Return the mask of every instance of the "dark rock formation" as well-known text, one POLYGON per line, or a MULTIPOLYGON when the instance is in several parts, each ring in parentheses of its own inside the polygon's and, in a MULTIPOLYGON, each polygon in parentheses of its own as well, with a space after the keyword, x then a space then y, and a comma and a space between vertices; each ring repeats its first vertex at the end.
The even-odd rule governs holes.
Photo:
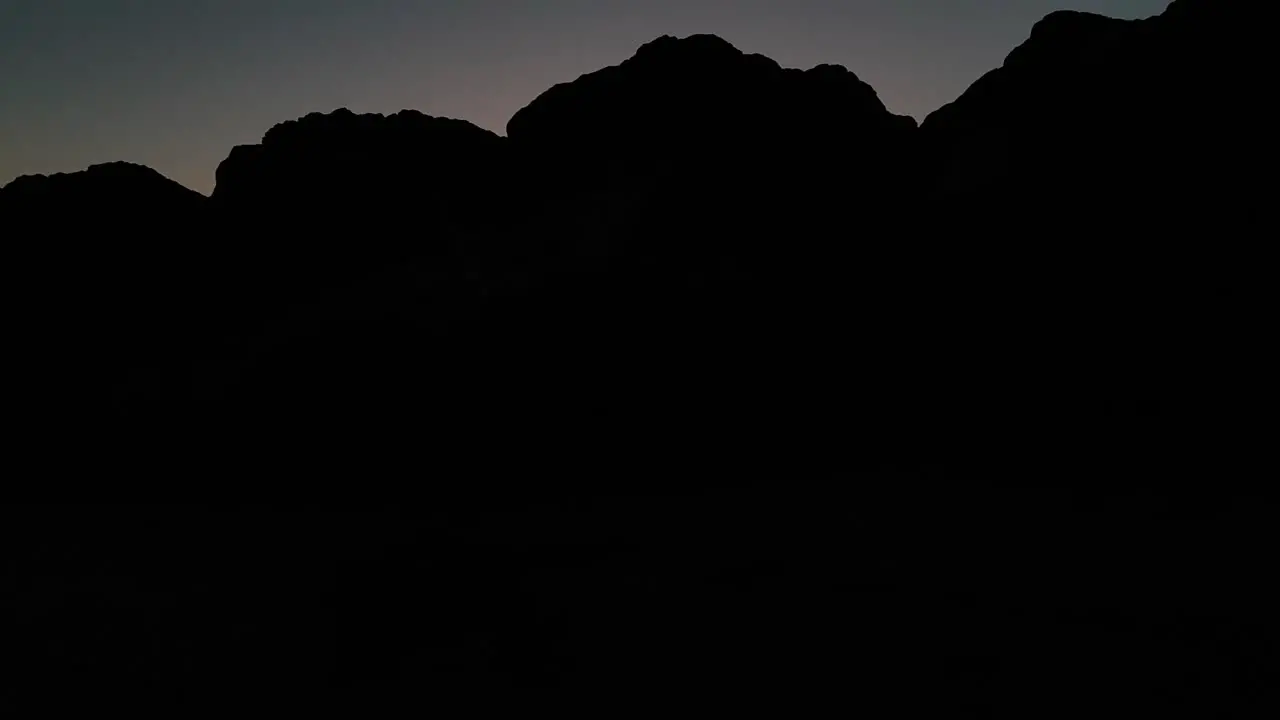
POLYGON ((989 464, 1011 442, 1030 456, 1070 456, 1085 467, 1117 459, 1134 424, 1154 438, 1195 414, 1241 416, 1207 377, 1230 376, 1233 396, 1245 396, 1256 373, 1228 371, 1260 360, 1260 263, 1241 263, 1261 222, 1261 193, 1246 166, 1262 142, 1256 124, 1221 109, 1263 83, 1249 4, 1181 1, 1157 18, 1129 22, 1072 12, 1050 14, 1005 62, 921 126, 888 112, 871 88, 840 66, 791 71, 712 36, 657 39, 624 62, 550 89, 511 119, 505 139, 466 123, 406 111, 392 115, 316 114, 272 128, 258 145, 236 148, 218 170, 218 188, 208 201, 133 165, 102 166, 74 176, 21 179, 0 193, 7 217, 51 219, 25 226, 84 228, 66 261, 52 251, 66 242, 25 243, 29 267, 78 269, 42 285, 60 298, 59 319, 89 306, 95 346, 145 354, 179 336, 202 338, 194 362, 204 402, 157 388, 202 425, 276 438, 283 427, 304 446, 319 438, 399 438, 430 426, 442 449, 519 441, 546 460, 552 437, 590 437, 604 457, 646 454, 659 465, 698 446, 717 476, 732 475, 718 451, 753 438, 782 464, 806 456, 817 467, 849 454, 818 438, 861 437, 856 457, 882 459, 901 451, 989 464))
POLYGON ((494 210, 501 202, 498 191, 505 179, 502 154, 504 139, 464 121, 439 118, 408 110, 386 116, 375 114, 358 115, 342 108, 329 114, 316 113, 272 127, 257 145, 236 147, 218 168, 212 201, 231 232, 244 236, 244 252, 270 276, 264 282, 273 283, 276 272, 286 272, 319 286, 345 281, 352 273, 426 256, 455 258, 468 250, 448 245, 464 227, 471 236, 481 235, 479 227, 496 216, 494 210))
POLYGON ((260 144, 236 147, 217 170, 213 199, 231 213, 265 212, 268 219, 333 228, 333 222, 345 224, 336 229, 347 232, 380 230, 407 216, 419 215, 418 226, 427 232, 448 218, 449 213, 476 209, 470 204, 487 195, 500 180, 496 163, 504 142, 500 137, 464 121, 433 117, 409 110, 386 116, 378 114, 357 115, 343 108, 328 114, 314 113, 300 119, 279 124, 268 131, 260 144), (359 221, 360 227, 344 226, 359 221))
MULTIPOLYGON (((974 358, 973 377, 989 376, 980 369, 1002 367, 990 382, 1014 381, 1029 407, 1016 415, 1056 419, 1038 432, 1073 450, 1062 450, 1090 467, 1109 462, 1080 449, 1103 447, 1098 432, 1118 444, 1109 453, 1181 458, 1178 473, 1212 472, 1224 458, 1239 458, 1238 438, 1252 436, 1253 411, 1231 399, 1258 392, 1265 357, 1256 332, 1265 306, 1255 253, 1266 217, 1251 158, 1266 144, 1254 121, 1235 110, 1267 81, 1251 2, 1182 2, 1158 17, 1132 22, 1075 12, 1054 12, 1035 26, 1029 39, 956 101, 926 118, 919 138, 934 221, 929 226, 938 243, 940 265, 965 279, 950 292, 955 338, 986 350, 974 358), (1022 356, 1012 378, 997 358, 1022 356)), ((1031 455, 1045 455, 1044 445, 1027 441, 1031 455)))
MULTIPOLYGON (((866 148, 881 133, 909 131, 915 124, 911 118, 891 115, 871 87, 841 66, 824 65, 805 71, 781 68, 775 61, 757 54, 745 54, 717 36, 703 35, 682 39, 666 36, 645 45, 628 61, 553 87, 516 114, 507 125, 510 139, 546 150, 572 154, 577 162, 592 162, 628 176, 639 170, 664 168, 712 159, 748 166, 760 161, 816 161, 798 152, 815 146, 846 151, 845 145, 866 148)), ((839 162, 839 153, 825 162, 839 162)))
POLYGON ((8 287, 21 306, 13 316, 11 358, 18 360, 21 380, 13 405, 44 451, 66 459, 69 444, 88 452, 83 440, 108 434, 132 405, 135 380, 142 376, 172 398, 182 396, 182 382, 171 382, 189 359, 182 349, 196 318, 204 284, 202 260, 208 249, 201 228, 208 199, 145 167, 127 163, 109 163, 71 174, 24 176, 0 189, 0 215, 7 227, 5 255, 11 279, 8 287))
MULTIPOLYGON (((1006 62, 918 128, 886 110, 871 88, 840 66, 791 71, 712 36, 657 39, 620 64, 556 86, 512 117, 505 139, 466 123, 406 111, 392 115, 316 114, 272 128, 258 145, 236 148, 218 169, 218 187, 208 202, 137 168, 14 183, 3 192, 7 206, 101 229, 136 225, 154 240, 182 227, 182 242, 161 242, 137 257, 101 241, 73 262, 132 289, 95 306, 160 344, 158 307, 171 327, 200 325, 196 365, 204 400, 187 411, 203 425, 277 439, 283 427, 305 447, 316 438, 397 438, 425 431, 444 449, 519 441, 549 462, 550 437, 590 437, 602 456, 686 456, 688 448, 730 447, 752 437, 782 464, 802 455, 819 468, 846 454, 818 438, 861 437, 856 457, 869 461, 904 452, 990 464, 1009 441, 1031 455, 1069 456, 1087 467, 1125 454, 1123 434, 1191 397, 1189 408, 1227 410, 1197 373, 1228 373, 1186 346, 1232 348, 1225 357, 1248 357, 1260 286, 1226 249, 1260 221, 1260 192, 1242 167, 1260 136, 1221 107, 1259 79, 1251 29, 1237 30, 1245 4, 1182 1, 1157 18, 1133 22, 1071 12, 1050 14, 1006 62), (125 295, 139 311, 116 312, 125 295)), ((104 286, 86 279, 61 285, 81 305, 104 286)), ((710 459, 710 476, 735 474, 710 459)))
POLYGON ((1132 23, 1072 12, 1049 15, 1000 67, 916 128, 843 67, 788 70, 712 36, 654 40, 626 62, 553 88, 511 119, 508 137, 408 111, 386 117, 338 111, 282 124, 220 165, 215 196, 204 199, 139 166, 116 164, 66 176, 23 178, 0 190, 0 212, 21 302, 19 422, 41 439, 36 463, 9 463, 72 505, 0 507, 1 705, 12 695, 242 708, 265 696, 298 710, 466 704, 506 698, 609 707, 639 697, 668 706, 692 695, 759 708, 770 697, 793 713, 799 697, 869 715, 910 704, 923 716, 1073 716, 1122 705, 1132 713, 1251 716, 1276 694, 1275 593, 1264 571, 1276 536, 1264 413, 1271 405, 1264 204, 1267 139, 1254 103, 1265 83, 1258 4, 1178 0, 1162 16, 1132 23), (192 506, 73 506, 92 490, 198 497, 192 506))
MULTIPOLYGON (((720 258, 748 251, 762 251, 772 262, 786 256, 821 254, 842 243, 819 229, 856 213, 859 231, 892 214, 883 201, 903 199, 910 172, 914 119, 890 114, 871 87, 840 66, 823 65, 807 71, 784 69, 765 56, 743 53, 719 37, 704 35, 680 39, 665 36, 641 47, 631 59, 553 88, 516 114, 508 123, 508 137, 534 162, 536 183, 552 179, 557 190, 615 193, 638 200, 633 214, 648 218, 637 230, 636 242, 648 249, 660 244, 664 235, 682 246, 663 260, 685 265, 703 246, 720 258), (797 231, 802 224, 807 231, 819 230, 822 240, 797 231)), ((862 237, 847 242, 876 242, 862 237)))
MULTIPOLYGON (((1246 121, 1230 109, 1257 88, 1263 74, 1260 50, 1246 21, 1224 24, 1249 3, 1177 3, 1161 16, 1131 22, 1076 12, 1054 12, 1035 26, 1029 39, 1010 54, 1003 66, 982 77, 960 99, 928 116, 922 128, 929 157, 942 165, 942 189, 981 209, 984 198, 1002 197, 1030 204, 1022 213, 1030 215, 1062 207, 1083 208, 1098 216, 1119 211, 1129 216, 1154 214, 1151 203, 1159 199, 1181 208, 1180 224, 1222 221, 1205 215, 1185 216, 1203 206, 1206 192, 1218 199, 1239 189, 1223 190, 1222 182, 1245 185, 1231 170, 1252 137, 1246 121), (1211 173, 1220 179, 1210 188, 1202 179, 1211 173)), ((1074 233, 1083 221, 1077 212, 1054 214, 1071 223, 1062 230, 1074 233)))
MULTIPOLYGON (((562 466, 557 482, 586 482, 622 456, 638 479, 681 456, 689 463, 669 479, 678 483, 698 473, 740 432, 766 435, 795 400, 773 380, 743 394, 744 379, 770 371, 806 383, 804 366, 837 362, 821 350, 839 343, 836 330, 848 304, 868 295, 867 282, 846 283, 852 258, 889 244, 883 229, 899 220, 914 121, 889 114, 871 88, 841 67, 786 71, 764 57, 746 55, 716 37, 651 42, 625 63, 556 87, 515 116, 506 141, 465 124, 406 113, 385 118, 338 111, 278 126, 257 147, 236 149, 220 168, 213 203, 234 231, 270 223, 269 242, 288 249, 262 284, 312 306, 319 292, 323 328, 302 328, 294 319, 269 323, 271 352, 248 366, 232 392, 256 413, 224 423, 278 438, 282 427, 304 444, 328 436, 334 449, 420 431, 443 453, 485 455, 484 446, 508 446, 530 466, 562 466), (677 418, 668 409, 682 403, 698 408, 677 418), (755 347, 762 336, 793 347, 755 347), (344 274, 338 294, 332 269, 344 274), (371 272, 398 262, 401 270, 371 272)), ((503 464, 477 472, 492 478, 519 472, 503 464)), ((861 278, 888 273, 866 269, 861 278)))
POLYGON ((168 179, 148 167, 126 162, 96 164, 81 172, 21 176, 0 189, 0 205, 6 213, 47 213, 46 222, 99 222, 103 213, 109 213, 107 219, 127 216, 135 223, 145 226, 151 218, 163 217, 168 212, 190 212, 204 200, 203 196, 168 179))

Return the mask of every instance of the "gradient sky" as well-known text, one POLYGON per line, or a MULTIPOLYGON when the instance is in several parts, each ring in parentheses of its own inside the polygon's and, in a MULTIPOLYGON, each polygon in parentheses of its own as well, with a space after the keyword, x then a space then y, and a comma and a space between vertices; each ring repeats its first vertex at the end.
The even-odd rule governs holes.
POLYGON ((1161 12, 1169 0, 443 0, 0 0, 0 186, 21 174, 76 171, 94 163, 123 160, 146 164, 195 190, 211 192, 215 168, 234 144, 255 143, 271 125, 312 112, 347 107, 358 112, 393 112, 408 106, 430 114, 464 118, 501 134, 508 118, 549 86, 628 58, 638 46, 662 34, 717 33, 747 52, 761 52, 790 67, 808 67, 824 62, 843 64, 875 87, 891 111, 920 118, 956 96, 1027 37, 1032 23, 1053 9, 1080 9, 1121 17, 1144 17, 1161 12))

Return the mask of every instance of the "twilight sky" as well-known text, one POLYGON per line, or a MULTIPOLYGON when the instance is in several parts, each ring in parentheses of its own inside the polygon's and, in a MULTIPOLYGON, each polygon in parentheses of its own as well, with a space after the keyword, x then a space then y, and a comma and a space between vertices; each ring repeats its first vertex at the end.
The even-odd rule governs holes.
POLYGON ((145 164, 200 192, 211 192, 215 168, 234 144, 257 142, 271 125, 315 111, 393 112, 406 107, 437 115, 462 118, 503 134, 507 118, 551 85, 626 59, 640 45, 662 34, 717 33, 745 51, 766 54, 787 67, 808 67, 825 62, 843 64, 875 87, 890 110, 919 118, 950 101, 1027 37, 1032 23, 1053 9, 1080 9, 1121 17, 1144 17, 1161 12, 1169 0, 449 0, 0 0, 0 186, 21 174, 76 171, 94 163, 123 160, 145 164))

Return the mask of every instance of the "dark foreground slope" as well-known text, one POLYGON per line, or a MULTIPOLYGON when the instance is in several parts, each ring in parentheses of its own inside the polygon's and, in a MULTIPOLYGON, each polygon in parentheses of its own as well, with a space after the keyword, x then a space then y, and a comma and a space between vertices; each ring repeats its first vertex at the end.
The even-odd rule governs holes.
MULTIPOLYGON (((41 207, 82 238, 128 239, 131 226, 198 257, 140 305, 194 322, 146 324, 150 346, 189 343, 164 373, 135 372, 119 413, 68 393, 51 418, 105 415, 92 434, 68 435, 28 476, 43 489, 166 490, 200 498, 193 505, 6 505, 0 518, 3 681, 0 699, 179 708, 456 712, 542 705, 606 715, 695 704, 713 711, 831 708, 869 716, 1080 717, 1111 709, 1128 716, 1273 717, 1279 676, 1270 552, 1277 542, 1260 405, 1267 401, 1259 188, 1247 171, 1266 143, 1257 122, 1221 109, 1261 77, 1252 4, 1179 0, 1163 16, 1135 24, 1072 14, 1049 16, 1005 64, 918 128, 888 113, 865 85, 838 67, 793 72, 709 37, 656 40, 623 64, 554 88, 512 119, 507 138, 426 116, 309 115, 227 158, 213 199, 166 192, 164 182, 99 181, 80 203, 69 193, 41 206, 0 190, 3 217, 41 207), (131 212, 103 213, 108 189, 128 190, 131 212), (111 440, 111 454, 86 453, 85 437, 111 440), (46 479, 68 457, 87 472, 46 479)), ((62 284, 70 307, 97 308, 116 277, 155 282, 104 250, 99 284, 62 284)), ((98 353, 65 355, 68 375, 99 367, 98 353)))
POLYGON ((648 498, 511 513, 469 514, 430 505, 380 509, 114 505, 5 506, 4 683, 0 701, 37 701, 41 707, 86 708, 105 702, 127 704, 136 711, 256 707, 292 711, 467 713, 545 706, 576 714, 652 712, 676 705, 714 710, 841 711, 889 718, 938 713, 966 717, 1078 717, 1103 707, 1128 715, 1270 718, 1276 706, 1275 599, 1266 559, 1276 539, 1270 509, 1248 504, 1203 509, 1192 526, 1157 500, 1070 511, 1058 499, 940 492, 908 474, 857 477, 899 489, 836 494, 648 498))

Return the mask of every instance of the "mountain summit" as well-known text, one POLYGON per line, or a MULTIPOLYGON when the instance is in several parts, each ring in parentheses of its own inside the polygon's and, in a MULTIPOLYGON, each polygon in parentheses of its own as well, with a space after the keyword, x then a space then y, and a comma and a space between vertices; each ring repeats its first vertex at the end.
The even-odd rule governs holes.
POLYGON ((763 55, 743 53, 728 42, 714 35, 696 35, 681 39, 664 36, 642 46, 630 59, 549 89, 512 117, 507 127, 508 136, 518 143, 555 146, 558 150, 598 153, 610 157, 642 157, 650 153, 734 151, 744 153, 779 143, 827 142, 841 137, 852 138, 863 132, 902 131, 915 125, 913 118, 890 115, 872 88, 843 67, 824 65, 806 71, 783 68, 763 55))

